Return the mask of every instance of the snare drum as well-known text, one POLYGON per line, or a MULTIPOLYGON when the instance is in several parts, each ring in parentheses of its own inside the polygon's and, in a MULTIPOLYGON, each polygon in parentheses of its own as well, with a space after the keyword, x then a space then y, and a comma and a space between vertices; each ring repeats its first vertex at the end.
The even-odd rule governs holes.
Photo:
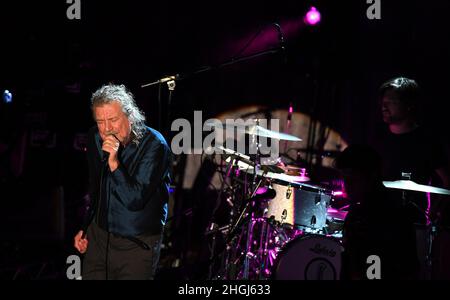
POLYGON ((276 197, 269 201, 265 216, 268 218, 272 218, 281 224, 288 224, 301 229, 314 229, 319 230, 325 227, 327 215, 327 208, 330 202, 331 196, 324 193, 319 189, 303 186, 305 185, 286 184, 272 183, 272 186, 276 193, 276 197))
POLYGON ((275 261, 272 273, 273 279, 280 280, 337 280, 340 278, 341 266, 341 256, 343 249, 340 242, 336 238, 319 235, 311 235, 296 238, 288 243, 279 253, 275 261))

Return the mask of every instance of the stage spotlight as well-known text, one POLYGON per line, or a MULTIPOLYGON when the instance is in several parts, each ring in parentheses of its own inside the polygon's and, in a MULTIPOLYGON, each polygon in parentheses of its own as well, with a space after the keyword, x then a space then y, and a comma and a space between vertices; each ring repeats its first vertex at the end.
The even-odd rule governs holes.
POLYGON ((3 99, 4 103, 8 103, 6 104, 12 103, 12 94, 9 90, 5 90, 3 93, 3 99))
POLYGON ((309 11, 306 14, 304 18, 305 25, 306 24, 312 26, 317 25, 321 20, 321 15, 319 11, 314 7, 311 7, 309 11))

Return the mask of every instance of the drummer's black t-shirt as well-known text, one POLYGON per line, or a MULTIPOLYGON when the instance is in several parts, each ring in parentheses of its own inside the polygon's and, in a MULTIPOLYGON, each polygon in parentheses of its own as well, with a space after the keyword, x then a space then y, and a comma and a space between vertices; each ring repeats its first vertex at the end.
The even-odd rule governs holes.
POLYGON ((376 255, 381 259, 382 279, 415 279, 418 266, 418 262, 416 253, 415 236, 412 224, 408 220, 407 212, 400 207, 392 204, 395 203, 393 191, 381 186, 369 192, 363 203, 352 203, 349 208, 349 211, 345 219, 343 233, 343 245, 345 250, 342 256, 342 269, 341 273, 342 279, 367 279, 366 271, 368 267, 367 258, 372 255, 376 255))
MULTIPOLYGON (((382 163, 383 180, 393 181, 402 179, 402 172, 407 173, 411 173, 411 180, 417 183, 426 185, 435 184, 432 180, 436 178, 435 170, 445 166, 445 153, 444 146, 439 137, 430 130, 420 126, 413 131, 403 134, 392 134, 387 126, 377 128, 369 138, 369 144, 381 155, 382 163)), ((413 192, 408 192, 409 198, 414 200, 422 209, 428 208, 428 201, 425 193, 413 192)), ((401 197, 400 191, 398 197, 401 197)))
POLYGON ((439 138, 429 130, 419 126, 419 127, 412 131, 404 134, 392 134, 387 127, 379 128, 372 136, 369 141, 369 144, 376 149, 381 156, 383 161, 383 174, 384 180, 401 180, 401 172, 413 173, 411 179, 417 183, 422 184, 428 184, 435 169, 445 166, 445 160, 444 147, 439 138))

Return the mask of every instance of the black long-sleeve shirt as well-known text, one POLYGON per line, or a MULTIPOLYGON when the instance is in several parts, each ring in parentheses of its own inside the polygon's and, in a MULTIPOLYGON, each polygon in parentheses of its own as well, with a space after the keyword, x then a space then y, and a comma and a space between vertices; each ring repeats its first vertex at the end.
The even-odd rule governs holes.
POLYGON ((119 167, 112 173, 106 163, 102 161, 102 141, 96 126, 89 130, 87 150, 89 170, 90 192, 91 203, 85 227, 93 220, 104 230, 124 236, 135 236, 143 234, 156 234, 161 232, 167 217, 167 205, 169 192, 171 152, 163 136, 155 130, 148 127, 144 136, 138 145, 131 143, 120 149, 118 155, 119 167))

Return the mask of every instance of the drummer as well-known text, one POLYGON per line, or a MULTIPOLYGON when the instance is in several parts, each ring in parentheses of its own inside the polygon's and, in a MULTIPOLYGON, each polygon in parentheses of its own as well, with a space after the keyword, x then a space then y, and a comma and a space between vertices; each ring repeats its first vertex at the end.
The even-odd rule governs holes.
POLYGON ((369 146, 359 145, 351 145, 342 152, 335 161, 335 167, 342 173, 346 192, 350 202, 349 211, 344 223, 343 236, 344 252, 342 258, 342 270, 341 279, 367 279, 366 271, 368 267, 367 258, 371 255, 379 256, 381 263, 381 279, 413 279, 417 277, 418 264, 413 227, 400 207, 394 205, 389 192, 383 185, 381 175, 381 160, 378 154, 369 146))
MULTIPOLYGON (((381 155, 383 162, 382 174, 384 180, 393 181, 397 180, 408 179, 423 185, 439 185, 446 189, 450 187, 447 156, 442 139, 431 130, 420 123, 420 107, 424 99, 420 98, 419 86, 415 80, 403 77, 398 77, 384 82, 379 89, 380 111, 382 115, 383 124, 375 129, 369 136, 369 144, 381 155), (402 178, 402 173, 408 174, 408 178, 402 178)), ((425 193, 408 192, 408 200, 404 205, 409 212, 413 222, 423 224, 429 221, 430 212, 433 220, 439 219, 442 209, 436 198, 431 200, 425 193)), ((397 198, 403 198, 399 194, 397 198)), ((442 201, 442 205, 448 201, 442 201)))

